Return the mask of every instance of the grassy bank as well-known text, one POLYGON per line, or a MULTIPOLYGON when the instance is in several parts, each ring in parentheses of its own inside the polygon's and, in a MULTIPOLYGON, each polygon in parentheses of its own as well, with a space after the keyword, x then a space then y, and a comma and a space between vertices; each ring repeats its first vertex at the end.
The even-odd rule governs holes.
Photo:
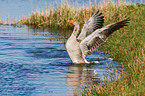
MULTIPOLYGON (((21 24, 32 25, 38 27, 54 27, 60 29, 73 29, 73 25, 69 23, 68 24, 68 20, 73 19, 77 19, 80 23, 80 25, 85 24, 83 23, 91 17, 94 13, 98 11, 98 9, 102 12, 105 17, 105 24, 121 20, 127 16, 128 16, 128 12, 129 12, 132 10, 127 10, 123 8, 127 6, 122 6, 127 3, 123 3, 120 1, 119 0, 120 4, 117 5, 119 5, 121 9, 120 10, 116 4, 112 2, 110 3, 105 3, 101 5, 103 6, 98 6, 96 2, 92 5, 91 1, 88 5, 78 6, 78 4, 77 3, 73 4, 70 4, 66 1, 68 0, 62 0, 58 5, 56 8, 49 6, 49 9, 44 10, 40 11, 37 11, 40 9, 38 9, 27 17, 23 17, 23 19, 18 22, 17 23, 17 24, 21 24), (125 12, 126 10, 127 12, 125 12)), ((112 0, 108 1, 110 2, 112 0)))
POLYGON ((138 5, 129 5, 115 6, 114 4, 114 8, 111 8, 110 4, 109 6, 108 4, 109 9, 105 11, 103 9, 102 12, 104 13, 107 11, 109 11, 108 16, 105 15, 105 20, 108 24, 109 23, 122 19, 122 17, 127 16, 131 17, 131 20, 127 27, 124 28, 113 34, 104 45, 100 46, 109 54, 110 57, 114 58, 114 60, 120 61, 124 67, 125 68, 125 72, 120 72, 123 78, 115 80, 111 82, 107 82, 105 85, 101 85, 92 87, 93 88, 88 91, 84 92, 84 95, 90 96, 94 95, 95 96, 99 95, 110 96, 114 95, 114 96, 118 95, 123 96, 141 96, 145 95, 145 29, 145 5, 141 4, 136 4, 138 5), (110 14, 112 18, 108 18, 108 17, 110 14))
POLYGON ((32 14, 28 17, 25 17, 20 21, 16 23, 19 24, 33 25, 36 27, 55 27, 59 29, 73 29, 73 26, 67 22, 67 21, 71 19, 75 19, 79 20, 80 24, 82 25, 85 21, 86 20, 99 9, 103 14, 105 17, 105 23, 104 25, 122 20, 127 17, 131 18, 130 22, 127 27, 125 27, 112 35, 105 44, 100 47, 101 48, 105 50, 109 55, 109 56, 114 58, 114 60, 120 61, 122 64, 125 71, 120 71, 122 78, 108 82, 104 85, 93 86, 93 87, 86 91, 84 89, 83 95, 90 96, 98 96, 96 95, 106 96, 111 95, 109 96, 116 95, 125 96, 132 95, 130 96, 139 95, 145 95, 145 69, 144 71, 145 65, 145 13, 145 5, 143 4, 137 4, 133 5, 124 3, 121 3, 117 4, 113 2, 109 3, 106 3, 102 6, 97 6, 96 4, 92 5, 91 3, 88 5, 83 7, 79 7, 74 5, 71 5, 66 2, 61 2, 55 10, 52 6, 49 10, 38 12, 40 11, 37 11, 32 14))

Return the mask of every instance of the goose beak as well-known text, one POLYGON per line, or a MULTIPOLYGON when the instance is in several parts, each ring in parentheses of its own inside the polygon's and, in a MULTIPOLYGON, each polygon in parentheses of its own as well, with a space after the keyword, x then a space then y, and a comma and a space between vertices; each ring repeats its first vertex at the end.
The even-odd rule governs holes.
POLYGON ((70 20, 67 22, 72 23, 73 23, 73 20, 70 20))

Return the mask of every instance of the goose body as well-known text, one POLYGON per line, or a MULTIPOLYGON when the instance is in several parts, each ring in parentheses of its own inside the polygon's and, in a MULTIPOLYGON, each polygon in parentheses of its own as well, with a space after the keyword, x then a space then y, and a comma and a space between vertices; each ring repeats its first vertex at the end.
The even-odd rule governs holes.
POLYGON ((100 11, 98 11, 87 21, 85 23, 80 34, 79 33, 79 24, 77 20, 70 20, 69 22, 74 24, 75 26, 72 34, 71 35, 68 39, 66 43, 66 49, 70 58, 71 58, 72 62, 77 64, 80 63, 99 63, 98 61, 92 62, 88 62, 85 58, 86 55, 90 55, 95 48, 98 47, 105 42, 112 33, 121 28, 124 26, 126 26, 129 20, 130 19, 126 19, 122 21, 110 24, 102 28, 104 21, 104 16, 100 15, 103 14, 98 12, 100 11))
POLYGON ((86 59, 84 58, 83 58, 82 54, 83 56, 82 51, 80 47, 80 43, 76 40, 78 39, 76 37, 73 33, 68 40, 66 44, 66 48, 69 55, 73 63, 88 63, 86 59))

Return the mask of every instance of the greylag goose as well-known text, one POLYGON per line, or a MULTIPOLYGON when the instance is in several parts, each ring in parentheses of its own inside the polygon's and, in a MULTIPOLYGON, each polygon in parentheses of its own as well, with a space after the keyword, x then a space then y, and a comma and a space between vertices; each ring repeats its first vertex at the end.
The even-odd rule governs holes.
POLYGON ((86 55, 90 55, 95 48, 98 47, 105 42, 112 33, 121 28, 125 26, 126 26, 129 21, 129 18, 126 19, 119 22, 113 23, 108 25, 104 27, 102 27, 104 22, 104 15, 103 17, 101 12, 100 14, 98 10, 88 21, 85 22, 85 23, 80 34, 79 33, 79 22, 76 20, 69 20, 70 23, 74 24, 74 28, 73 32, 69 38, 66 43, 66 49, 68 53, 68 54, 71 59, 73 63, 99 63, 98 61, 92 62, 87 61, 85 58, 86 55))

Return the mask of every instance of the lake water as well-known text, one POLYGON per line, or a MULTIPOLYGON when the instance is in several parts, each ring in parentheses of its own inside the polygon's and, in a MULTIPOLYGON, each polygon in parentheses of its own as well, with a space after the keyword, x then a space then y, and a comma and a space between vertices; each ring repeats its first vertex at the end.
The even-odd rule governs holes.
MULTIPOLYGON (((114 73, 119 76, 119 73, 115 71, 121 68, 120 63, 112 60, 107 55, 103 54, 102 55, 103 51, 99 49, 86 59, 94 61, 99 60, 100 64, 80 65, 76 65, 72 63, 66 51, 65 47, 65 43, 71 32, 66 33, 62 31, 58 31, 54 29, 49 29, 41 30, 31 28, 24 25, 9 26, 7 25, 0 25, 0 96, 72 96, 81 92, 81 88, 87 87, 91 84, 99 84, 103 81, 105 76, 111 79, 110 74, 114 73)), ((12 16, 10 17, 21 16, 22 12, 26 16, 33 11, 32 7, 29 0, 0 0, 0 15, 1 13, 4 17, 7 13, 12 16)), ((42 7, 46 1, 46 0, 30 0, 34 3, 42 7)), ((52 0, 47 0, 48 3, 52 0)))
POLYGON ((51 29, 40 31, 42 30, 36 30, 29 28, 26 26, 19 26, 21 25, 14 26, 0 25, 0 81, 0 92, 1 96, 7 95, 8 96, 17 96, 21 95, 30 96, 72 96, 79 91, 80 93, 81 87, 88 86, 88 84, 92 83, 99 84, 109 72, 113 72, 116 70, 116 66, 119 67, 120 65, 119 63, 111 60, 107 60, 110 59, 105 55, 100 53, 103 51, 101 51, 97 52, 88 57, 89 60, 99 60, 101 64, 95 65, 78 65, 72 64, 72 63, 66 51, 65 47, 65 43, 63 43, 67 40, 64 38, 64 34, 65 33, 54 30, 49 30, 51 29))

